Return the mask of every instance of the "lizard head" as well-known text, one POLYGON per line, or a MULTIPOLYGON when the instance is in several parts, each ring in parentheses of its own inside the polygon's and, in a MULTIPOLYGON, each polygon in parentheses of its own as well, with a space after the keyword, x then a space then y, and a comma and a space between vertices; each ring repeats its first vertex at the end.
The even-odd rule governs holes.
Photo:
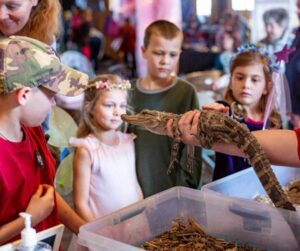
POLYGON ((150 131, 156 134, 163 135, 167 135, 166 126, 167 121, 172 118, 176 118, 175 114, 168 113, 145 109, 141 111, 141 112, 134 115, 127 115, 125 114, 121 116, 122 120, 134 125, 136 125, 145 128, 150 131))

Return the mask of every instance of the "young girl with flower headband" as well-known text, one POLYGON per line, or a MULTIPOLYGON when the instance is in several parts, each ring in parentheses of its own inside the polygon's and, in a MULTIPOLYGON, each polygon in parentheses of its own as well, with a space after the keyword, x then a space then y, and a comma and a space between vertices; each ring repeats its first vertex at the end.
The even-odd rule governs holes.
MULTIPOLYGON (((127 103, 127 91, 131 86, 129 81, 123 80, 115 75, 99 75, 89 83, 89 87, 85 90, 85 97, 82 111, 82 115, 77 134, 78 138, 71 138, 70 141, 71 146, 76 147, 75 152, 73 166, 74 175, 73 180, 73 197, 75 209, 80 216, 87 221, 91 221, 98 217, 105 215, 143 199, 142 192, 137 180, 135 165, 135 160, 134 141, 135 135, 131 134, 122 133, 119 129, 122 123, 121 115, 126 113, 127 103)), ((75 250, 74 246, 70 245, 69 250, 75 250)))
POLYGON ((116 210, 142 199, 142 195, 141 190, 136 178, 135 165, 134 140, 135 136, 131 134, 125 134, 118 130, 122 124, 121 115, 126 113, 127 103, 127 91, 130 87, 130 82, 121 79, 115 75, 100 75, 90 83, 90 87, 85 92, 85 98, 82 111, 82 116, 77 135, 78 139, 72 139, 70 143, 76 147, 74 158, 74 165, 73 194, 75 209, 85 220, 90 221, 98 217, 116 210))
MULTIPOLYGON (((254 131, 268 128, 277 129, 282 128, 289 102, 285 95, 286 90, 284 84, 284 79, 282 74, 279 70, 279 66, 274 55, 270 55, 262 49, 252 45, 248 45, 238 49, 237 54, 233 57, 230 68, 230 82, 227 90, 225 94, 225 101, 219 102, 221 104, 214 104, 204 107, 204 109, 217 109, 222 110, 222 104, 229 109, 229 114, 240 122, 246 125, 250 131, 254 131)), ((250 167, 249 163, 243 158, 233 156, 219 153, 216 153, 216 159, 213 180, 219 179, 244 169, 250 167)))

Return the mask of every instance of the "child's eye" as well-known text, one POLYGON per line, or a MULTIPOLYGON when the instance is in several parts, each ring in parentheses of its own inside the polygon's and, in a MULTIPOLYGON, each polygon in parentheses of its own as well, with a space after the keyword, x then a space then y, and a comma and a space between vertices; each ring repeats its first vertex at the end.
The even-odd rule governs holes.
POLYGON ((169 55, 173 58, 177 57, 179 55, 176 53, 172 53, 169 55))
POLYGON ((127 109, 127 105, 121 105, 122 110, 123 109, 127 109))
POLYGON ((15 10, 19 8, 20 4, 12 3, 11 3, 7 5, 7 8, 10 10, 15 10))
POLYGON ((154 51, 153 54, 156 55, 162 55, 163 53, 158 51, 154 51))
POLYGON ((111 104, 104 104, 104 106, 108 108, 112 108, 114 106, 111 104))

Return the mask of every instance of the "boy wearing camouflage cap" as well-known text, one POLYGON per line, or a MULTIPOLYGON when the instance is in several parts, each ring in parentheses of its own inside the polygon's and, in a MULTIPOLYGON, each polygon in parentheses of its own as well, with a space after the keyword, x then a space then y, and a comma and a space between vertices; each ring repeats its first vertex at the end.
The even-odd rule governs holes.
POLYGON ((53 185, 55 170, 55 162, 47 146, 43 132, 39 126, 54 104, 54 94, 58 93, 69 96, 74 96, 83 92, 88 81, 88 76, 63 65, 50 47, 36 40, 24 37, 14 36, 0 40, 0 188, 1 192, 0 201, 1 208, 0 213, 0 245, 19 238, 19 233, 24 227, 24 221, 19 217, 19 212, 26 212, 32 215, 32 224, 38 232, 61 222, 77 234, 79 228, 84 222, 66 203, 54 190, 53 185))

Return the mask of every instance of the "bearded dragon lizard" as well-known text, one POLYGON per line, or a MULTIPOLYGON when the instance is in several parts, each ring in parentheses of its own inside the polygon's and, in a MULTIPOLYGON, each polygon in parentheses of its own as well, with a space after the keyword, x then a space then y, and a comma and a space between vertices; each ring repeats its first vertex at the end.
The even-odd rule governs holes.
MULTIPOLYGON (((202 110, 199 119, 197 135, 195 135, 198 139, 202 147, 207 148, 211 148, 214 142, 219 142, 232 143, 241 149, 253 167, 261 183, 272 201, 276 207, 287 209, 294 211, 296 210, 279 183, 272 169, 269 161, 266 155, 256 139, 245 126, 223 113, 211 110, 202 110)), ((134 115, 122 115, 122 119, 127 122, 135 125, 143 127, 156 134, 167 135, 166 123, 169 119, 173 119, 173 126, 174 142, 172 148, 171 159, 169 167, 167 172, 169 173, 172 169, 177 157, 180 142, 181 142, 180 136, 181 134, 178 127, 178 122, 181 116, 176 114, 162 112, 151 110, 144 110, 139 113, 134 115)))

